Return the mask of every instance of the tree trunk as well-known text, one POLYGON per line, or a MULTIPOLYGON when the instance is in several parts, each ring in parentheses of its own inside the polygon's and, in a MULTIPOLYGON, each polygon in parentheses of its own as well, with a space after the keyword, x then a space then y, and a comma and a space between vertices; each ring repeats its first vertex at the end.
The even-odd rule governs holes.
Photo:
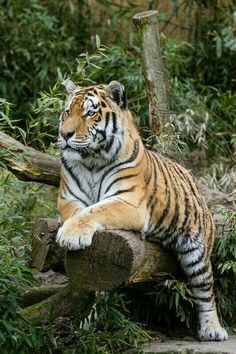
POLYGON ((149 122, 150 126, 155 132, 159 133, 164 123, 169 121, 169 89, 166 71, 163 62, 161 52, 158 25, 158 18, 157 20, 158 11, 147 11, 136 14, 132 19, 137 28, 140 42, 142 63, 143 65, 143 73, 145 78, 149 101, 149 122))

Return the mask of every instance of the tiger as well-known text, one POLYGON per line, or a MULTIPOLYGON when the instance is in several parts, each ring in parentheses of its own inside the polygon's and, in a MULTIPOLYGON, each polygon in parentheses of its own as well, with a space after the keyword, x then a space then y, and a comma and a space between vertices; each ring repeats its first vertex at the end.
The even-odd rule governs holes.
POLYGON ((156 242, 174 252, 182 270, 190 284, 194 300, 197 304, 199 325, 198 336, 201 341, 215 340, 219 341, 228 340, 228 332, 219 324, 213 290, 213 273, 210 259, 214 237, 214 223, 210 212, 198 189, 191 172, 168 158, 145 148, 134 122, 131 112, 128 107, 124 86, 119 81, 113 81, 108 84, 104 84, 81 87, 68 78, 64 83, 67 94, 67 98, 64 109, 60 116, 58 142, 61 158, 61 178, 58 199, 58 210, 62 223, 55 238, 58 244, 71 250, 79 250, 90 246, 95 232, 110 229, 132 230, 140 233, 148 240, 156 242))

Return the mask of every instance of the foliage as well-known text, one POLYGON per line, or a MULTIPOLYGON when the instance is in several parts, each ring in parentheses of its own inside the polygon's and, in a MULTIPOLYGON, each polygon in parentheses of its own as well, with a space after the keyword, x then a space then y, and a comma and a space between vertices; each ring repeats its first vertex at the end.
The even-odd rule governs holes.
POLYGON ((31 353, 33 348, 36 353, 40 353, 47 346, 49 354, 53 346, 53 342, 50 337, 51 335, 48 328, 35 326, 28 323, 20 316, 20 307, 18 303, 18 299, 27 288, 35 284, 35 280, 31 271, 28 265, 29 253, 29 242, 25 242, 29 239, 30 222, 29 224, 30 217, 33 213, 32 209, 37 205, 40 199, 40 187, 38 187, 39 195, 37 195, 37 188, 32 186, 31 191, 29 185, 27 187, 21 182, 17 182, 15 178, 9 173, 5 173, 1 172, 0 197, 1 204, 0 219, 0 303, 0 353, 15 353, 24 354, 31 353), (51 347, 48 343, 52 343, 51 347), (25 192, 27 188, 27 195, 25 192))
POLYGON ((63 0, 58 3, 56 0, 50 1, 29 0, 26 7, 24 1, 20 0, 3 0, 0 5, 0 26, 1 36, 0 51, 1 55, 0 68, 1 74, 0 95, 6 98, 15 105, 14 113, 23 125, 23 120, 30 110, 30 104, 36 99, 39 90, 47 88, 50 84, 56 80, 57 74, 57 67, 59 66, 65 70, 88 40, 89 31, 88 21, 84 19, 88 8, 82 0, 79 7, 76 5, 76 1, 69 1, 63 0))
POLYGON ((231 284, 235 284, 236 278, 236 210, 229 212, 225 212, 224 219, 224 226, 220 237, 216 239, 214 251, 214 262, 215 280, 216 296, 218 303, 218 309, 220 316, 224 322, 231 326, 236 326, 236 305, 235 301, 236 295, 236 288, 231 284))
POLYGON ((95 302, 93 304, 93 308, 88 318, 84 320, 83 325, 77 318, 77 313, 72 317, 68 323, 66 319, 54 324, 54 333, 60 332, 63 338, 63 333, 67 333, 67 341, 66 343, 59 338, 57 341, 58 349, 66 354, 86 354, 90 353, 93 354, 122 353, 131 348, 137 348, 138 345, 151 339, 151 337, 140 326, 129 319, 130 314, 127 308, 127 301, 125 296, 116 292, 102 292, 96 294, 95 302))
POLYGON ((217 189, 223 192, 226 192, 231 193, 235 192, 236 180, 236 174, 235 167, 233 164, 232 166, 228 164, 227 165, 222 163, 216 163, 211 165, 208 169, 207 173, 206 173, 200 178, 200 182, 212 189, 217 189))
MULTIPOLYGON (((40 353, 47 346, 49 354, 51 352, 49 343, 53 343, 50 338, 50 330, 42 326, 40 327, 29 324, 20 316, 20 307, 17 301, 25 290, 36 283, 28 264, 29 259, 31 219, 33 217, 45 216, 55 212, 53 193, 51 188, 31 183, 27 184, 18 181, 11 173, 1 170, 0 197, 1 206, 0 215, 0 300, 0 353, 15 352, 24 354, 31 352, 34 348, 36 353, 40 353), (45 199, 48 195, 48 202, 45 204, 45 199), (53 204, 49 203, 50 198, 53 204)), ((5 107, 5 112, 2 116, 4 119, 1 124, 7 123, 7 115, 9 111, 7 102, 2 102, 5 107)))
MULTIPOLYGON (((195 149, 204 151, 208 164, 215 161, 201 179, 211 187, 232 193, 235 179, 234 166, 228 157, 233 155, 236 138, 236 108, 235 53, 236 49, 235 14, 230 1, 219 9, 217 0, 206 1, 188 0, 181 1, 187 12, 195 5, 204 25, 196 34, 193 43, 166 38, 163 44, 163 55, 167 67, 171 89, 171 120, 158 136, 146 128, 148 117, 148 102, 140 62, 140 52, 136 45, 137 39, 133 32, 122 34, 121 28, 126 29, 127 19, 137 10, 130 1, 124 7, 105 0, 100 0, 102 24, 93 20, 87 2, 73 0, 51 1, 29 0, 26 5, 22 0, 3 0, 0 5, 0 27, 2 38, 0 45, 1 60, 0 65, 1 74, 0 95, 0 129, 34 147, 56 154, 52 143, 57 135, 58 120, 65 96, 60 82, 69 76, 83 86, 98 83, 107 83, 112 80, 119 80, 125 85, 131 109, 147 147, 173 157, 177 154, 186 154, 195 149), (210 19, 206 15, 205 8, 211 9, 210 19), (107 43, 116 43, 109 46, 102 45, 100 38, 107 43)), ((27 263, 30 222, 33 217, 55 215, 55 190, 35 184, 19 182, 9 174, 1 172, 0 198, 2 207, 0 213, 0 352, 15 352, 24 354, 33 351, 37 353, 62 348, 68 335, 68 345, 63 353, 76 353, 73 344, 78 343, 80 353, 121 353, 128 348, 135 347, 150 337, 133 320, 139 321, 134 315, 137 310, 137 298, 126 295, 130 302, 124 301, 124 295, 113 293, 98 295, 91 316, 88 330, 82 329, 75 316, 68 324, 64 319, 61 324, 55 323, 40 327, 26 323, 20 315, 18 299, 26 288, 35 282, 27 263)), ((236 213, 225 213, 224 237, 217 239, 214 250, 215 286, 220 316, 227 325, 235 326, 236 311, 235 306, 235 264, 236 244, 235 235, 236 213)), ((188 326, 194 322, 194 306, 188 284, 164 274, 158 285, 145 296, 152 307, 150 317, 155 316, 155 325, 168 322, 173 324, 175 318, 188 326)), ((179 1, 173 1, 175 14, 180 10, 179 1)), ((141 301, 139 310, 144 307, 141 301)))

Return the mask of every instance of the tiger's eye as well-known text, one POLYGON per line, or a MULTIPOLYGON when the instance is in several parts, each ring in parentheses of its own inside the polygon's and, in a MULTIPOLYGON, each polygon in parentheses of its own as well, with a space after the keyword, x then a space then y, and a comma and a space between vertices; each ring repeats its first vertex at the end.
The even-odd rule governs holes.
POLYGON ((95 112, 91 110, 87 112, 87 116, 92 116, 96 113, 95 112))

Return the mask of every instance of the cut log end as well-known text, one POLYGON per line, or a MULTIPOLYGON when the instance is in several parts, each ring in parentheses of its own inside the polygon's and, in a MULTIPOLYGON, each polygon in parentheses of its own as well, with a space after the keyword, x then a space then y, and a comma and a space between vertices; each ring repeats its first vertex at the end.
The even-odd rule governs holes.
POLYGON ((146 241, 141 239, 139 234, 117 230, 113 230, 95 234, 91 247, 84 250, 67 252, 65 263, 65 270, 73 287, 93 291, 109 290, 124 285, 138 283, 155 280, 160 272, 175 272, 175 260, 171 259, 169 254, 161 249, 158 245, 146 241))
POLYGON ((158 11, 156 10, 148 10, 150 11, 145 11, 135 14, 132 18, 133 22, 136 23, 140 21, 140 20, 144 22, 146 20, 148 22, 154 18, 156 18, 158 14, 158 11))
POLYGON ((59 223, 53 219, 39 219, 36 223, 33 230, 32 248, 30 265, 40 271, 47 271, 51 269, 60 272, 60 271, 64 272, 64 262, 65 250, 55 243, 55 238, 57 231, 59 227, 59 223))
POLYGON ((75 287, 84 288, 88 290, 106 290, 118 287, 124 282, 128 280, 138 263, 142 262, 144 249, 143 244, 138 235, 131 232, 129 233, 122 231, 106 231, 95 235, 92 244, 89 248, 75 252, 76 251, 68 251, 65 262, 65 270, 70 280, 75 287))

